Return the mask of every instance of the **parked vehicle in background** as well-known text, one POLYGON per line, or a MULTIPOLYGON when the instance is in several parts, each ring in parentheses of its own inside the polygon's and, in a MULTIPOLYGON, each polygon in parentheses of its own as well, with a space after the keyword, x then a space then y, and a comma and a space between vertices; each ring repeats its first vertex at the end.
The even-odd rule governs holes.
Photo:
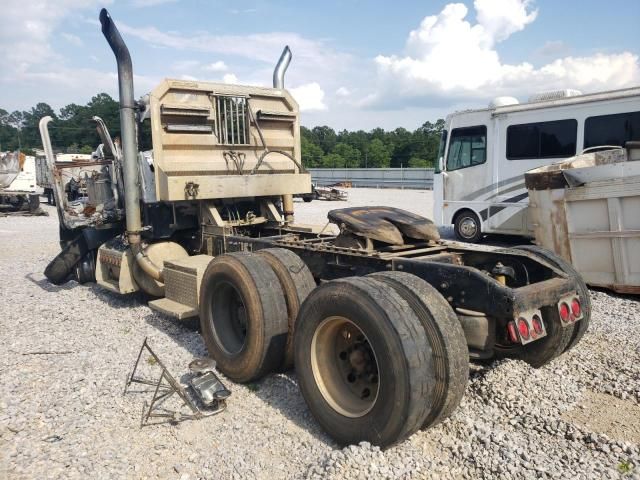
MULTIPOLYGON (((50 205, 55 205, 55 198, 53 190, 53 184, 50 171, 48 167, 44 151, 39 151, 35 158, 35 172, 37 185, 43 188, 43 195, 47 197, 47 203, 50 205)), ((91 162, 92 156, 88 154, 59 154, 55 155, 56 164, 69 167, 73 164, 79 166, 64 169, 67 179, 67 185, 72 178, 80 177, 83 162, 91 162)), ((78 195, 80 194, 81 184, 78 180, 78 195)))
POLYGON ((513 97, 499 97, 492 101, 486 109, 470 110, 453 113, 447 117, 440 147, 438 170, 434 176, 434 219, 437 225, 453 225, 458 240, 476 243, 486 233, 534 236, 528 213, 528 197, 524 181, 524 173, 531 169, 561 161, 580 153, 583 149, 604 146, 624 147, 626 142, 640 138, 640 87, 631 88, 584 95, 574 90, 565 90, 534 95, 525 103, 521 104, 513 97))
POLYGON ((4 211, 16 211, 27 210, 33 212, 39 209, 39 196, 36 191, 35 160, 33 156, 27 156, 17 150, 16 152, 5 152, 0 154, 0 208, 4 211))
POLYGON ((348 198, 348 192, 331 186, 320 186, 313 184, 311 193, 296 195, 294 196, 302 198, 304 202, 310 202, 313 200, 342 201, 346 201, 348 198))

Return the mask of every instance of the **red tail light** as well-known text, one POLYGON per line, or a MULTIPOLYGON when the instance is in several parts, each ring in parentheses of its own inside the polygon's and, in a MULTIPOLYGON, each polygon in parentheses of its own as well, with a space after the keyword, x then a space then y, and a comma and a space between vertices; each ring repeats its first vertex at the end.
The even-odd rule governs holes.
POLYGON ((520 336, 523 340, 528 340, 530 335, 529 327, 527 321, 523 318, 519 318, 518 321, 518 329, 520 336))
POLYGON ((563 302, 560 306, 559 311, 560 316, 563 322, 570 322, 571 312, 568 305, 566 305, 568 304, 563 302))
POLYGON ((576 298, 574 298, 571 303, 571 312, 573 313, 574 317, 579 318, 581 315, 581 306, 579 300, 576 298))
POLYGON ((532 319, 532 323, 535 333, 539 335, 543 333, 543 325, 541 320, 539 316, 538 315, 534 315, 532 319))
POLYGON ((516 332, 515 323, 511 321, 507 325, 507 330, 510 340, 515 343, 518 342, 518 338, 516 332))

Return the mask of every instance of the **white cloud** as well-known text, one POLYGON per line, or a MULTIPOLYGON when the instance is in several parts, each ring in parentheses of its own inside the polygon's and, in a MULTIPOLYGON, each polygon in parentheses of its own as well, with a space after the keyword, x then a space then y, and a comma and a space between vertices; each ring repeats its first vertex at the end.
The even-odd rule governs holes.
POLYGON ((340 70, 350 57, 348 55, 336 52, 330 48, 322 41, 305 38, 297 33, 287 32, 277 32, 259 33, 247 35, 216 35, 204 32, 200 32, 189 35, 164 32, 154 27, 132 27, 120 21, 118 27, 122 33, 141 39, 152 45, 174 49, 214 53, 232 56, 236 56, 268 63, 274 65, 285 45, 289 45, 292 49, 296 66, 303 67, 311 67, 317 70, 340 70))
POLYGON ((533 22, 537 16, 537 10, 529 11, 529 7, 533 3, 529 0, 474 0, 474 6, 477 12, 478 25, 482 26, 487 36, 494 41, 497 42, 504 40, 514 33, 523 30, 528 24, 533 22))
POLYGON ((238 78, 232 73, 228 73, 223 76, 223 83, 232 84, 238 84, 238 78))
POLYGON ((317 82, 313 82, 306 84, 293 88, 290 88, 289 91, 299 105, 300 111, 323 111, 328 109, 324 101, 325 93, 317 82))
POLYGON ((347 97, 351 95, 351 91, 347 88, 343 86, 342 86, 338 88, 335 93, 337 97, 347 97))
POLYGON ((2 28, 0 28, 0 64, 13 66, 8 70, 27 69, 32 65, 59 60, 59 57, 51 47, 50 40, 52 33, 71 12, 78 9, 95 8, 112 2, 108 0, 104 1, 98 0, 50 0, 38 1, 4 0, 2 6, 2 28))
POLYGON ((202 68, 205 70, 215 72, 222 72, 228 70, 228 68, 226 64, 222 61, 216 61, 216 62, 206 65, 202 68))
POLYGON ((624 87, 640 80, 640 68, 637 55, 626 52, 617 54, 562 58, 538 68, 527 62, 513 65, 502 63, 495 48, 497 44, 535 20, 538 11, 532 10, 529 0, 475 0, 474 4, 477 14, 477 23, 472 24, 467 20, 468 10, 464 3, 447 4, 439 15, 425 17, 418 28, 409 34, 404 55, 380 56, 375 58, 379 81, 377 91, 368 95, 360 102, 364 106, 390 104, 399 99, 412 100, 446 98, 450 103, 460 99, 484 99, 497 95, 527 95, 535 91, 576 87, 588 91, 624 87))
POLYGON ((81 38, 76 35, 68 33, 63 32, 61 35, 66 41, 73 45, 77 47, 83 46, 83 42, 81 38))

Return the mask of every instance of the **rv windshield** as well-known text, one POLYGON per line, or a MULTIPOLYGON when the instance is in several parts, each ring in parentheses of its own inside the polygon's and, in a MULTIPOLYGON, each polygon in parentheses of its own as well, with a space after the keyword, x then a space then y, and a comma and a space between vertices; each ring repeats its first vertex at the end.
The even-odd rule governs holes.
POLYGON ((447 130, 443 130, 441 135, 438 152, 437 157, 435 163, 435 168, 434 173, 440 173, 444 166, 443 162, 446 145, 447 137, 447 130))
POLYGON ((470 167, 484 163, 486 160, 486 140, 487 130, 485 125, 481 126, 458 128, 452 130, 446 165, 447 170, 450 171, 470 167))

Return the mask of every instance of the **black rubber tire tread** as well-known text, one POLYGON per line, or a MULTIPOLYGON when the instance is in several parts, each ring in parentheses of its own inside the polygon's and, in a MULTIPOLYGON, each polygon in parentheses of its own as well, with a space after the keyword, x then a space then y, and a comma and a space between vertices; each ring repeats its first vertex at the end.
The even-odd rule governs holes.
POLYGON ((572 336, 568 344, 564 349, 566 352, 578 344, 588 329, 590 323, 591 309, 591 302, 588 288, 581 275, 575 269, 572 265, 561 257, 545 248, 535 245, 522 245, 514 248, 534 253, 538 255, 571 277, 576 280, 578 293, 581 301, 581 305, 583 312, 583 318, 575 324, 572 336))
POLYGON ((277 276, 264 258, 252 253, 236 252, 216 257, 208 266, 203 276, 200 297, 200 315, 201 331, 210 356, 217 361, 217 367, 222 373, 235 382, 243 383, 255 381, 280 367, 284 354, 288 328, 286 303, 277 276), (215 333, 211 299, 213 292, 221 282, 231 284, 242 298, 246 310, 247 324, 246 340, 238 352, 230 353, 222 347, 215 333))
POLYGON ((454 222, 454 232, 457 240, 468 243, 478 243, 482 238, 483 234, 481 230, 481 223, 479 218, 477 214, 471 210, 463 210, 456 214, 454 222), (465 217, 469 217, 474 219, 478 226, 477 232, 473 237, 469 238, 464 237, 460 232, 460 223, 465 217))
POLYGON ((76 265, 89 252, 84 235, 80 234, 75 238, 67 243, 60 253, 49 263, 45 269, 44 274, 51 283, 55 285, 61 285, 72 279, 72 274, 75 270, 76 265))
POLYGON ((294 361, 293 334, 298 313, 300 307, 309 294, 316 288, 316 283, 308 267, 296 253, 283 248, 270 248, 260 250, 256 253, 267 261, 278 278, 286 301, 288 317, 288 332, 282 369, 287 370, 293 367, 294 361))
POLYGON ((435 382, 431 363, 432 359, 424 347, 427 341, 425 330, 409 304, 397 293, 384 283, 372 278, 350 277, 325 283, 316 288, 306 299, 300 310, 294 335, 295 360, 297 375, 302 394, 313 415, 324 429, 341 445, 351 444, 366 441, 384 448, 401 441, 419 430, 428 414, 435 382), (311 365, 311 343, 317 327, 325 319, 332 316, 342 316, 350 319, 365 333, 376 355, 378 362, 380 380, 377 400, 370 411, 361 417, 351 418, 341 415, 326 402, 316 383, 311 365))
POLYGON ((451 415, 459 405, 465 392, 469 376, 469 354, 465 334, 455 312, 443 296, 431 285, 417 276, 404 272, 393 271, 368 275, 389 285, 409 303, 424 327, 433 359, 431 364, 434 365, 436 382, 433 405, 421 428, 428 428, 436 425, 451 415))

